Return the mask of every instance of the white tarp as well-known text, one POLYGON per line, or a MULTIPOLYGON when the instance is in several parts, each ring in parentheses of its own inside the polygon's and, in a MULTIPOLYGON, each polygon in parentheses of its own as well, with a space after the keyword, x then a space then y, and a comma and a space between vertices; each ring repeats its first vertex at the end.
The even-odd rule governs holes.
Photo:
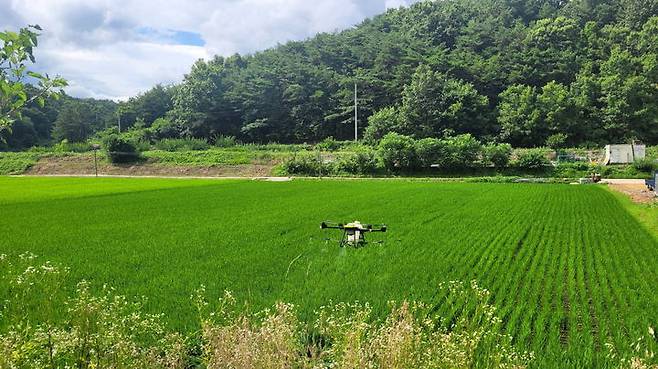
POLYGON ((605 157, 604 164, 627 164, 632 163, 637 160, 644 159, 645 157, 646 149, 645 145, 635 144, 615 144, 605 146, 605 157))

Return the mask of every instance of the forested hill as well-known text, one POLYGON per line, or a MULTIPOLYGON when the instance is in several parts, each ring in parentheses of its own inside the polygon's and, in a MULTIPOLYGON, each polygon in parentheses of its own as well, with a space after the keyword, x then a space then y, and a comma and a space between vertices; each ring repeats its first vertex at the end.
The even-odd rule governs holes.
MULTIPOLYGON (((320 34, 305 41, 287 43, 253 55, 222 57, 196 63, 180 85, 163 88, 159 86, 119 106, 123 128, 133 125, 148 132, 150 139, 181 136, 209 138, 230 134, 246 142, 316 142, 330 135, 339 140, 353 137, 353 88, 358 83, 361 135, 373 140, 390 131, 421 137, 470 132, 482 140, 508 142, 516 146, 542 146, 549 138, 570 145, 594 145, 638 139, 654 145, 658 140, 658 0, 445 0, 420 2, 408 8, 394 9, 337 34, 320 34)), ((60 126, 67 127, 68 121, 60 118, 60 126)))
POLYGON ((504 141, 521 146, 543 145, 548 137, 555 134, 564 134, 569 145, 640 139, 652 144, 658 142, 658 0, 577 0, 568 2, 532 0, 445 0, 422 2, 408 8, 393 10, 364 22, 357 27, 337 34, 321 34, 304 42, 293 42, 250 56, 217 57, 210 61, 196 63, 175 94, 170 118, 183 133, 195 136, 234 135, 248 141, 313 142, 328 136, 347 138, 353 136, 353 82, 359 83, 359 116, 369 119, 368 137, 376 137, 389 130, 421 137, 468 132, 484 139, 504 141))

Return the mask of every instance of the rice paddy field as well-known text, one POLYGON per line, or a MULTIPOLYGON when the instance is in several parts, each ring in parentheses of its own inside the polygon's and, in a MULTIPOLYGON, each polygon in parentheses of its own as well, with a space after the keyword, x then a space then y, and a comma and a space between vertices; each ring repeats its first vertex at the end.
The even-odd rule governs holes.
MULTIPOLYGON (((369 301, 376 311, 384 311, 389 300, 441 301, 437 287, 442 281, 474 281, 491 292, 491 300, 503 321, 500 329, 513 337, 515 346, 536 353, 532 367, 606 367, 609 342, 624 350, 658 323, 658 241, 655 230, 633 217, 621 199, 600 186, 509 184, 447 183, 395 180, 327 181, 303 180, 282 183, 251 181, 0 177, 0 254, 16 255, 28 251, 71 268, 72 284, 84 278, 98 287, 107 283, 128 296, 147 296, 149 311, 163 312, 173 329, 195 331, 197 322, 190 295, 203 284, 212 298, 226 290, 258 309, 280 300, 296 304, 303 319, 328 301, 369 301), (337 247, 339 234, 319 229, 322 220, 348 221, 355 220, 388 224, 389 232, 372 238, 383 242, 356 249, 337 247)), ((456 312, 442 311, 447 317, 456 312)))

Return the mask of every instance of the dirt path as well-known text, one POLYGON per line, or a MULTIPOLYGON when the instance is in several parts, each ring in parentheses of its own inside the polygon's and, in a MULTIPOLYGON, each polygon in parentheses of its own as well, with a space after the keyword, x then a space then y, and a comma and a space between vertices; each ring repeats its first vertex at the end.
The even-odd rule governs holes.
POLYGON ((600 182, 606 184, 613 190, 626 194, 636 203, 650 203, 658 201, 654 192, 648 190, 643 180, 633 179, 608 179, 600 182))

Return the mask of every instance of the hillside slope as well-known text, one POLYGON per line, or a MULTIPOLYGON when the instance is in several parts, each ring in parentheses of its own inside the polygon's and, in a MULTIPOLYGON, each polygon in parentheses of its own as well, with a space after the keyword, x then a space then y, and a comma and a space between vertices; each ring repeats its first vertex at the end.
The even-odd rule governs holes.
POLYGON ((551 135, 564 134, 556 138, 572 145, 618 141, 637 138, 653 144, 658 141, 658 17, 658 0, 550 1, 516 0, 448 0, 420 2, 410 7, 390 11, 337 34, 320 34, 306 41, 289 43, 249 56, 216 57, 210 61, 198 61, 176 91, 168 121, 161 122, 160 132, 207 137, 218 135, 234 135, 246 141, 311 142, 330 136, 343 139, 353 136, 353 91, 355 81, 359 87, 359 110, 364 130, 366 118, 371 117, 367 137, 376 138, 391 130, 417 136, 438 136, 452 132, 468 132, 485 139, 495 139, 522 146, 542 146, 551 135))

